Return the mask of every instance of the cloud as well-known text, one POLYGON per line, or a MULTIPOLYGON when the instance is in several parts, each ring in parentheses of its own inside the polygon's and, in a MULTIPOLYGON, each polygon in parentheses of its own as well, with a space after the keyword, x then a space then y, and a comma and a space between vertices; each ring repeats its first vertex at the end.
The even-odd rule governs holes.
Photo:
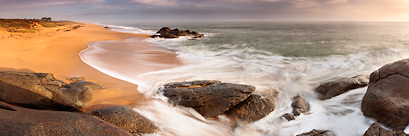
POLYGON ((120 15, 124 18, 144 18, 148 19, 157 18, 190 19, 252 19, 256 18, 261 19, 273 19, 284 20, 288 19, 295 20, 389 20, 398 20, 401 18, 409 16, 409 0, 57 0, 2 0, 0 7, 0 16, 21 15, 32 15, 41 16, 45 13, 49 13, 53 15, 58 15, 65 16, 69 14, 74 15, 105 18, 108 16, 120 15))
POLYGON ((166 7, 174 7, 180 5, 175 2, 177 1, 171 0, 132 0, 131 3, 137 3, 151 6, 166 7))

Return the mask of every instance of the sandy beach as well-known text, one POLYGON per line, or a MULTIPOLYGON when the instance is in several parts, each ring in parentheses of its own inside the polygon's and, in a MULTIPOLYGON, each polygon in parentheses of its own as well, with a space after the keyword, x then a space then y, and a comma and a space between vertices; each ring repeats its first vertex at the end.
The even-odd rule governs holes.
MULTIPOLYGON (((90 24, 80 24, 78 28, 72 25, 61 26, 50 28, 44 28, 35 33, 11 33, 4 31, 0 31, 0 61, 0 71, 17 71, 26 72, 53 73, 55 78, 68 82, 66 79, 72 77, 86 77, 87 80, 103 85, 107 89, 95 91, 94 99, 90 103, 84 110, 88 111, 103 105, 126 105, 138 102, 144 99, 143 95, 136 90, 137 85, 120 80, 107 75, 97 70, 82 62, 79 53, 83 50, 88 48, 87 44, 96 41, 122 41, 127 38, 132 38, 132 41, 122 42, 116 42, 110 48, 114 49, 122 44, 131 44, 135 45, 135 49, 140 50, 140 56, 144 63, 164 63, 172 65, 161 66, 156 68, 151 65, 142 65, 139 67, 143 72, 147 72, 169 68, 179 65, 176 55, 168 51, 158 47, 153 46, 142 40, 150 35, 143 34, 132 34, 110 31, 101 26, 90 24)), ((121 54, 104 57, 108 58, 119 58, 121 54)))

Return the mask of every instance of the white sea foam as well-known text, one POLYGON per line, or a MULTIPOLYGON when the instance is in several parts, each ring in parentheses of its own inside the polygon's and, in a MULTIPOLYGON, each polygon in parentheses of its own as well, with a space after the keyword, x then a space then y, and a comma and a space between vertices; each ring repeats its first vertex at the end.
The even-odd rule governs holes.
POLYGON ((96 23, 94 23, 101 26, 110 28, 110 30, 115 31, 127 33, 131 33, 146 34, 150 34, 152 35, 156 33, 156 31, 149 30, 145 30, 135 27, 120 26, 114 25, 108 25, 96 23))
MULTIPOLYGON (((409 51, 402 46, 395 46, 387 49, 363 51, 346 55, 332 55, 321 57, 286 57, 266 51, 252 48, 242 44, 221 44, 226 49, 214 50, 210 49, 206 45, 200 44, 185 46, 180 46, 183 42, 187 42, 190 38, 184 37, 177 39, 162 39, 156 38, 147 40, 156 45, 174 50, 178 53, 178 57, 185 64, 175 68, 135 75, 131 74, 135 71, 123 71, 119 72, 112 68, 98 67, 102 60, 92 58, 92 54, 82 55, 83 61, 107 74, 139 85, 138 90, 150 97, 158 98, 146 106, 136 109, 161 127, 161 132, 156 135, 270 135, 285 136, 299 134, 313 129, 330 130, 340 136, 361 136, 374 120, 365 117, 360 109, 360 102, 367 88, 356 89, 330 99, 323 101, 317 99, 317 95, 314 90, 320 83, 343 77, 349 77, 359 74, 368 74, 385 64, 404 58, 409 57, 409 51), (176 107, 170 106, 165 98, 156 91, 163 83, 197 80, 219 80, 226 82, 255 85, 257 91, 270 93, 279 92, 276 102, 276 109, 266 117, 256 122, 250 123, 240 123, 231 131, 227 119, 221 116, 221 121, 213 121, 204 119, 195 111, 190 108, 176 107), (288 122, 279 117, 286 113, 291 113, 291 98, 297 95, 303 96, 310 105, 311 111, 307 114, 299 116, 296 120, 288 122), (246 48, 234 49, 237 47, 244 47, 246 48)), ((137 33, 141 30, 119 27, 137 33)), ((124 29, 119 31, 126 32, 124 29)), ((214 34, 207 37, 218 35, 214 34)))

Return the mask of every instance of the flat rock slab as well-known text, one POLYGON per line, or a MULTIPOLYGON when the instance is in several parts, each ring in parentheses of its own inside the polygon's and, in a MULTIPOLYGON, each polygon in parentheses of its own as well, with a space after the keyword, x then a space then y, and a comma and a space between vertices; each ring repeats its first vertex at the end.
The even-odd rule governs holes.
POLYGON ((238 119, 247 122, 251 122, 259 120, 264 117, 271 113, 275 108, 276 107, 275 102, 275 98, 271 96, 255 94, 252 94, 245 100, 224 113, 229 116, 234 116, 238 119))
POLYGON ((367 85, 369 81, 369 75, 366 75, 362 74, 349 78, 343 78, 335 81, 327 82, 322 84, 318 87, 316 88, 316 92, 317 92, 322 95, 319 98, 319 99, 324 100, 329 99, 333 97, 337 96, 351 90, 367 86, 367 85))
POLYGON ((379 122, 389 127, 394 129, 403 130, 409 123, 409 63, 409 59, 404 59, 396 62, 385 65, 379 69, 373 72, 370 76, 370 80, 367 91, 362 99, 361 108, 365 116, 370 117, 375 119, 379 122))
POLYGON ((151 121, 135 111, 131 108, 128 106, 118 106, 114 107, 108 107, 99 109, 92 111, 91 110, 91 114, 96 116, 102 119, 103 120, 120 127, 124 129, 133 134, 144 134, 155 133, 158 131, 158 127, 151 121))
POLYGON ((175 105, 179 105, 187 107, 191 107, 206 118, 211 118, 217 116, 221 114, 248 98, 255 90, 254 86, 238 84, 228 83, 221 83, 220 81, 208 80, 200 80, 202 81, 182 82, 165 84, 162 88, 158 89, 163 93, 163 95, 169 98, 169 102, 175 105))
POLYGON ((84 135, 91 136, 110 136, 114 135, 119 136, 132 136, 132 134, 126 131, 121 128, 101 120, 92 115, 87 114, 79 112, 56 111, 38 110, 28 109, 24 108, 20 108, 6 104, 0 102, 0 134, 3 136, 12 136, 35 135, 52 135, 65 136, 84 135))

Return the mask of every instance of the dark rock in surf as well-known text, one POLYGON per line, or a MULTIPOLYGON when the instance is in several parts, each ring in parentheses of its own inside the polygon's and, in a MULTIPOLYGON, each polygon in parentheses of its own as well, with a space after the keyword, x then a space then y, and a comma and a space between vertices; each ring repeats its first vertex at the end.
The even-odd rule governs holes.
POLYGON ((204 38, 204 34, 200 34, 194 37, 192 38, 204 38))
POLYGON ((42 135, 59 135, 74 136, 78 135, 101 136, 113 136, 111 135, 120 136, 133 136, 128 132, 119 127, 113 125, 107 122, 101 120, 92 115, 87 114, 80 112, 55 111, 43 110, 37 110, 22 108, 17 107, 12 105, 6 104, 0 102, 0 107, 9 107, 8 109, 0 108, 0 134, 3 136, 9 136, 42 135))
POLYGON ((168 27, 164 27, 162 28, 158 31, 156 32, 161 35, 157 36, 159 35, 153 35, 149 37, 154 38, 158 37, 163 38, 179 38, 179 36, 194 36, 194 38, 203 38, 204 36, 204 35, 199 33, 195 31, 185 30, 181 30, 177 29, 177 28, 172 30, 172 29, 168 27))
POLYGON ((158 31, 155 33, 158 33, 162 35, 162 34, 169 33, 172 29, 168 27, 164 27, 162 28, 158 31))
POLYGON ((321 84, 316 90, 316 92, 320 93, 321 95, 319 98, 319 99, 324 100, 329 99, 333 97, 337 96, 348 91, 358 88, 367 86, 367 85, 369 81, 369 75, 365 75, 361 74, 350 78, 343 78, 338 80, 325 83, 321 84))
POLYGON ((161 34, 162 37, 167 38, 179 38, 179 36, 171 33, 164 33, 166 34, 161 34))
POLYGON ((91 114, 95 115, 103 120, 120 127, 129 132, 133 134, 146 134, 155 133, 158 131, 158 127, 151 121, 135 111, 131 108, 128 106, 117 106, 115 107, 111 107, 103 108, 92 111, 91 110, 91 114))
POLYGON ((236 117, 236 118, 246 122, 251 122, 256 121, 266 116, 274 110, 276 106, 274 97, 265 95, 253 94, 252 94, 245 100, 232 108, 225 112, 226 115, 236 117))
POLYGON ((294 116, 298 116, 309 111, 309 104, 307 103, 306 102, 304 98, 300 96, 297 96, 293 98, 293 101, 291 105, 293 108, 293 114, 294 116))
POLYGON ((191 107, 206 118, 209 118, 217 116, 221 114, 248 98, 255 90, 255 86, 237 84, 229 83, 221 83, 220 81, 208 80, 202 80, 200 81, 182 82, 166 84, 159 90, 163 92, 163 95, 169 98, 170 103, 187 107, 191 107))
POLYGON ((281 116, 281 118, 283 118, 287 120, 288 121, 295 120, 295 117, 289 113, 287 113, 281 116))
POLYGON ((394 129, 403 130, 409 123, 409 59, 403 59, 383 66, 374 72, 370 75, 370 79, 367 91, 362 99, 361 108, 365 116, 373 118, 377 120, 377 122, 381 123, 389 127, 394 129))
POLYGON ((92 98, 94 93, 93 90, 87 87, 79 87, 67 84, 65 82, 55 79, 52 74, 48 73, 35 73, 13 72, 0 72, 0 100, 9 103, 27 107, 32 108, 47 108, 51 109, 60 108, 68 108, 79 109, 85 107, 92 98))
POLYGON ((313 129, 312 131, 296 135, 297 136, 334 136, 336 135, 332 132, 328 130, 319 130, 313 129))

